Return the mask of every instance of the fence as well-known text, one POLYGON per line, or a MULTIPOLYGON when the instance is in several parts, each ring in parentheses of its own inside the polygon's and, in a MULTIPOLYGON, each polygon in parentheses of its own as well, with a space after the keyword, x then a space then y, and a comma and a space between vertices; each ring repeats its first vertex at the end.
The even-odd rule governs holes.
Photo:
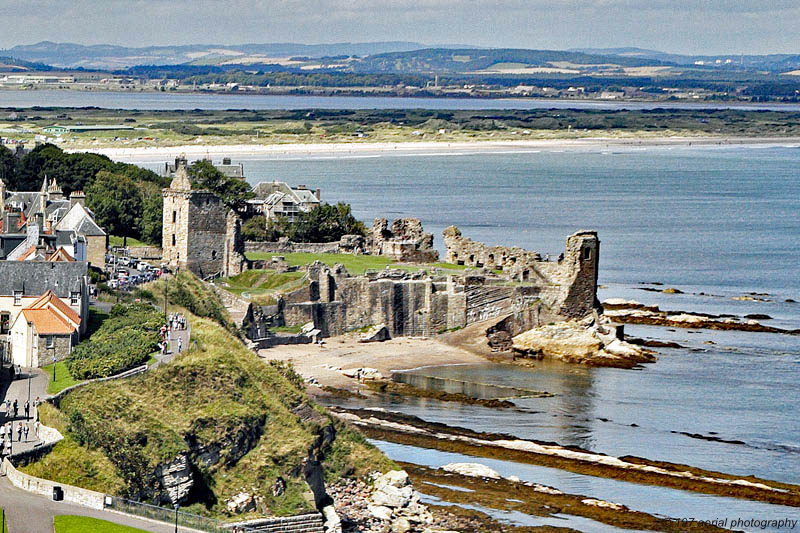
POLYGON ((226 523, 219 520, 177 510, 165 508, 117 497, 107 496, 105 500, 105 508, 150 519, 173 524, 177 521, 178 526, 184 527, 210 533, 279 533, 283 532, 302 533, 320 533, 324 531, 322 516, 318 513, 294 516, 262 518, 240 523, 226 523))

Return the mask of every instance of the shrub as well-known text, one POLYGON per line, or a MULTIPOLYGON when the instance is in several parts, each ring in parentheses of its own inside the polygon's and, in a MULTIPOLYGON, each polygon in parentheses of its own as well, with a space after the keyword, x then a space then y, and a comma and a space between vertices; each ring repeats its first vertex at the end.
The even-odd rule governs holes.
POLYGON ((70 375, 77 380, 90 379, 110 376, 145 363, 156 349, 159 341, 159 329, 163 323, 162 314, 149 304, 117 304, 111 310, 109 316, 92 335, 89 339, 79 344, 65 363, 70 375))

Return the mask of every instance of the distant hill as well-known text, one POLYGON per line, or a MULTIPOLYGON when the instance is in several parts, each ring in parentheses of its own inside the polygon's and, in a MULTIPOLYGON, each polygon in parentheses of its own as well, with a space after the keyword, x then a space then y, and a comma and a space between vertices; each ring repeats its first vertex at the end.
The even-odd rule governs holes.
POLYGON ((567 51, 515 49, 453 49, 433 48, 419 50, 395 52, 372 55, 355 62, 351 68, 357 72, 428 73, 466 73, 485 72, 518 74, 539 73, 559 73, 572 74, 590 70, 644 67, 669 67, 675 65, 668 62, 647 58, 601 55, 567 51))
POLYGON ((570 49, 573 52, 621 57, 633 57, 663 61, 679 65, 699 65, 733 69, 755 69, 766 70, 777 73, 800 68, 800 54, 742 55, 738 54, 700 55, 690 55, 672 54, 659 51, 630 47, 625 48, 586 48, 570 49))
POLYGON ((27 61, 24 61, 14 57, 10 57, 0 56, 0 72, 6 73, 13 72, 44 71, 49 71, 54 69, 51 66, 40 63, 36 63, 27 61))
POLYGON ((297 56, 315 58, 327 56, 363 56, 388 52, 403 51, 425 48, 423 44, 412 42, 339 43, 327 44, 274 43, 230 45, 203 44, 176 46, 130 47, 111 45, 83 45, 71 43, 57 43, 44 41, 30 45, 19 45, 0 53, 29 61, 46 63, 61 68, 80 68, 107 70, 122 69, 139 65, 171 65, 203 61, 209 63, 241 59, 243 63, 253 63, 264 57, 275 58, 297 56))

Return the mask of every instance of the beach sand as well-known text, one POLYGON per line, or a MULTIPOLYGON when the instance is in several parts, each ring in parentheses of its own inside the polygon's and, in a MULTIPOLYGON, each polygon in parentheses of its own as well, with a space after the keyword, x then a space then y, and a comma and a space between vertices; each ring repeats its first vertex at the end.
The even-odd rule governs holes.
POLYGON ((184 153, 188 159, 257 156, 275 157, 298 156, 337 156, 359 154, 380 154, 399 153, 404 154, 492 152, 543 150, 594 150, 608 148, 683 147, 694 146, 757 145, 800 146, 800 138, 677 137, 631 137, 609 138, 597 137, 593 138, 457 142, 441 142, 429 141, 390 143, 353 142, 349 143, 268 144, 208 145, 191 145, 164 147, 109 148, 105 147, 65 150, 69 152, 89 151, 106 155, 115 160, 134 161, 165 161, 184 153))
MULTIPOLYGON (((363 386, 358 380, 347 377, 330 367, 345 369, 366 367, 378 369, 385 378, 389 378, 393 371, 429 366, 484 363, 488 360, 481 356, 453 346, 431 339, 402 337, 383 342, 371 343, 358 343, 358 336, 349 334, 327 339, 324 345, 320 346, 310 344, 278 346, 258 351, 258 355, 266 360, 291 361, 296 371, 305 378, 316 378, 321 385, 353 391, 361 390, 363 386)), ((310 393, 322 392, 320 388, 310 387, 310 393)))

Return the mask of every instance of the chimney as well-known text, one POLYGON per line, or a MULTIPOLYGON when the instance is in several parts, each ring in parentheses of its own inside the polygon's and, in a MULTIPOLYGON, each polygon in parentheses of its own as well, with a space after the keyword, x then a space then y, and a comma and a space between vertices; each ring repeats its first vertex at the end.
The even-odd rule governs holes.
POLYGON ((85 195, 83 191, 73 191, 70 195, 70 209, 77 203, 81 205, 81 206, 85 206, 85 195))
POLYGON ((225 157, 222 162, 224 166, 225 165, 231 165, 231 158, 227 157, 225 157))
POLYGON ((306 189, 306 185, 298 185, 297 188, 299 190, 304 190, 306 189))
POLYGON ((321 201, 321 189, 319 188, 317 188, 315 192, 315 195, 318 201, 321 201))

